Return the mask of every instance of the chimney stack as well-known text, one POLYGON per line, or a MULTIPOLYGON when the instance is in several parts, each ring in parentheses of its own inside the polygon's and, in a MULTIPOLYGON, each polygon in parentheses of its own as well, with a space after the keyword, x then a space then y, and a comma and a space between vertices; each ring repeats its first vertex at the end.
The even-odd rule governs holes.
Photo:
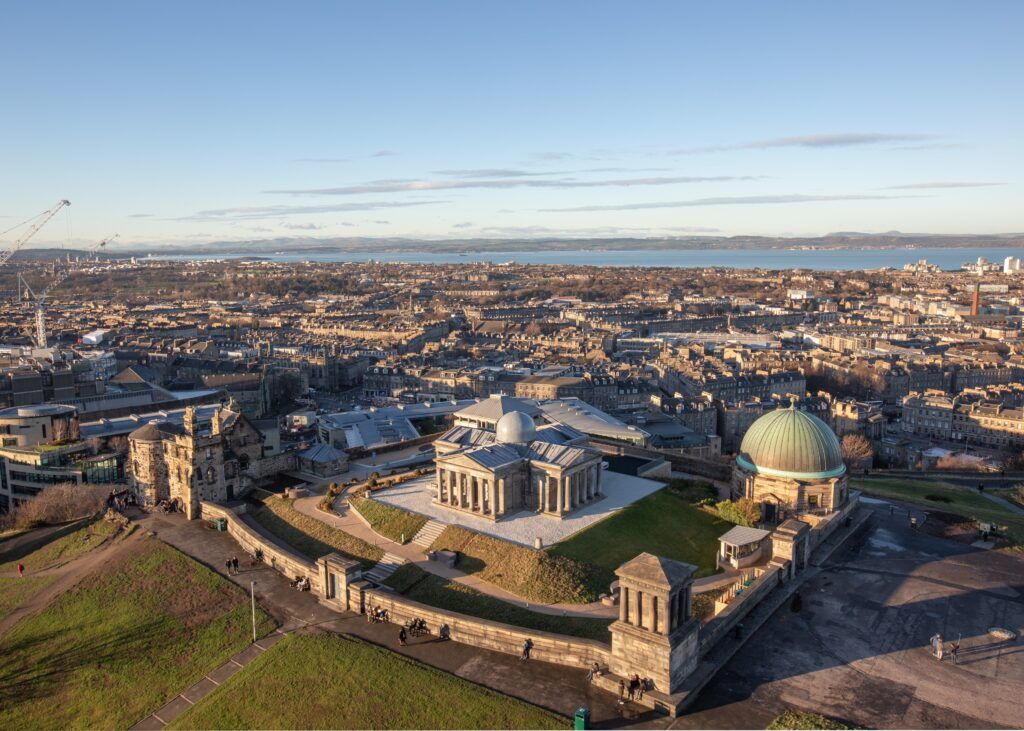
POLYGON ((974 290, 972 299, 971 314, 973 316, 978 316, 980 309, 980 283, 976 283, 974 290))

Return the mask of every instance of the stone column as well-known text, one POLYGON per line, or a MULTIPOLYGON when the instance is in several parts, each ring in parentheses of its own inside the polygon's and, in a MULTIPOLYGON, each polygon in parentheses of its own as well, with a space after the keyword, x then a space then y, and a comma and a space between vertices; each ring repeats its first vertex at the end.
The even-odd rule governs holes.
POLYGON ((563 512, 565 504, 563 483, 565 478, 560 476, 559 481, 559 487, 556 498, 556 511, 560 516, 563 512))

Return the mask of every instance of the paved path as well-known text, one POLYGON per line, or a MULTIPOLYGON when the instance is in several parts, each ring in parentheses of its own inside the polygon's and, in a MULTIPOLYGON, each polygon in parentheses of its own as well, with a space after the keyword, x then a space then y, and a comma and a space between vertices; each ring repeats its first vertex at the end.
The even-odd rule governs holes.
POLYGON ((891 515, 884 501, 864 503, 874 511, 874 524, 861 540, 854 540, 811 574, 801 588, 803 607, 798 613, 782 606, 703 691, 692 710, 673 723, 674 728, 715 729, 762 729, 788 707, 821 713, 863 728, 1020 728, 1020 699, 1024 693, 1024 655, 1020 642, 1006 643, 987 635, 988 626, 1024 627, 1024 594, 1021 590, 1024 559, 1011 551, 983 551, 910 528, 903 510, 891 515), (949 640, 962 637, 959 663, 939 662, 928 651, 929 637, 938 630, 949 640))
POLYGON ((278 622, 283 634, 298 630, 335 632, 357 637, 504 694, 519 698, 570 717, 579 706, 586 706, 591 710, 594 728, 617 728, 635 725, 647 728, 664 728, 670 720, 634 706, 627 707, 624 720, 618 713, 615 697, 587 683, 585 670, 536 661, 523 662, 514 656, 454 642, 440 642, 434 637, 412 638, 406 647, 397 647, 397 625, 368 623, 362 615, 338 611, 318 602, 310 593, 298 592, 291 588, 288 580, 266 565, 252 567, 243 565, 238 575, 226 576, 223 566, 224 556, 243 555, 239 545, 226 533, 206 530, 200 521, 187 521, 179 514, 151 514, 139 519, 143 526, 156 532, 159 538, 206 565, 225 578, 249 591, 251 581, 256 581, 255 592, 260 606, 278 622))
POLYGON ((234 656, 225 663, 205 676, 152 714, 130 728, 141 731, 162 729, 172 722, 260 655, 287 635, 279 630, 274 631, 234 656))
POLYGON ((487 581, 426 558, 421 548, 413 544, 400 544, 384 537, 372 530, 355 515, 343 492, 335 504, 336 512, 330 514, 318 509, 317 505, 323 497, 318 495, 297 499, 293 506, 303 514, 317 519, 330 526, 344 531, 382 548, 385 552, 400 556, 429 573, 457 582, 489 596, 540 613, 565 616, 575 616, 592 618, 613 619, 618 616, 618 609, 595 602, 587 604, 569 604, 565 603, 545 604, 532 603, 487 581))

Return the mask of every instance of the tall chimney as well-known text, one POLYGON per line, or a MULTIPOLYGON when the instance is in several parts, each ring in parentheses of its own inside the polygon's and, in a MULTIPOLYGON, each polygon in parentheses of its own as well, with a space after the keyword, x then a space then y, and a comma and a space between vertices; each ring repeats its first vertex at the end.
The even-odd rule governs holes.
POLYGON ((971 316, 978 316, 980 309, 980 283, 976 283, 972 297, 971 316))

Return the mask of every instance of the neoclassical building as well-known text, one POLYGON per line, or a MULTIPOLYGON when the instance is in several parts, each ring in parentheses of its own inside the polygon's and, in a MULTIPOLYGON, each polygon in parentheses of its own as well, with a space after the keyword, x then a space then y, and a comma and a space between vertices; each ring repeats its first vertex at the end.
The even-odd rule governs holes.
POLYGON ((760 503, 764 522, 769 523, 781 522, 790 516, 812 513, 827 514, 844 506, 848 497, 847 471, 842 457, 839 440, 834 433, 820 418, 794 407, 769 412, 756 420, 745 434, 736 459, 732 481, 732 497, 736 499, 745 497, 760 503))
POLYGON ((467 425, 455 426, 436 441, 436 477, 434 503, 492 520, 525 510, 560 518, 601 496, 602 453, 587 446, 587 437, 564 424, 536 425, 532 416, 522 411, 505 409, 511 404, 495 399, 488 405, 504 412, 496 420, 478 419, 477 424, 495 423, 494 431, 467 425))

